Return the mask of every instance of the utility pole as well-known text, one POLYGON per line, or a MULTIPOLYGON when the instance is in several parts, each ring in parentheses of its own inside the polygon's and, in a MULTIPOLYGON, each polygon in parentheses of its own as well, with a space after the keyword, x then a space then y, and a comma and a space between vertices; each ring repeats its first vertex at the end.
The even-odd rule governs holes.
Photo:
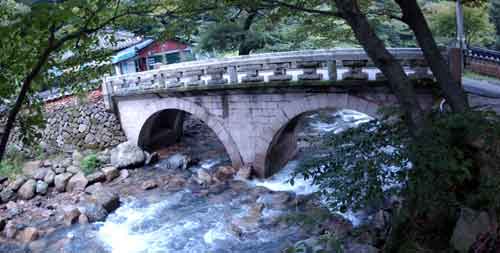
POLYGON ((464 51, 466 44, 464 29, 464 20, 463 11, 462 7, 461 0, 456 0, 456 25, 457 23, 456 31, 457 37, 456 35, 456 40, 455 47, 449 51, 450 55, 450 65, 452 72, 452 74, 457 81, 461 83, 462 76, 464 69, 464 51))

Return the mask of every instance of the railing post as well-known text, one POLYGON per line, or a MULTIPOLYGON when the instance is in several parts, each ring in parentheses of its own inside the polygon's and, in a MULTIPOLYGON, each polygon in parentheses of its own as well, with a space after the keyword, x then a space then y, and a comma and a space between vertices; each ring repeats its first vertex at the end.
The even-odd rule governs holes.
POLYGON ((237 84, 238 82, 238 75, 237 73, 236 66, 230 66, 226 68, 229 76, 229 83, 232 84, 237 84))
POLYGON ((368 60, 343 60, 342 62, 343 66, 349 68, 348 72, 347 72, 342 75, 342 79, 345 80, 368 80, 368 73, 363 72, 363 67, 367 67, 368 60))
POLYGON ((331 81, 337 81, 337 64, 336 60, 332 60, 334 61, 327 61, 327 79, 331 81))

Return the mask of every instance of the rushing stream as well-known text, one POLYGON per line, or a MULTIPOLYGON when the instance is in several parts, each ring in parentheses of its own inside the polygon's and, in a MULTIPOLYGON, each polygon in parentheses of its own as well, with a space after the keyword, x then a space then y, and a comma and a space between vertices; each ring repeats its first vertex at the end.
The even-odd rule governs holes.
MULTIPOLYGON (((46 252, 63 247, 65 252, 93 253, 98 252, 128 253, 191 252, 195 253, 210 252, 279 252, 284 248, 307 236, 296 226, 276 226, 278 217, 284 214, 294 212, 294 208, 265 208, 258 218, 252 217, 251 212, 256 203, 266 203, 266 197, 252 197, 248 190, 264 187, 272 191, 287 191, 299 195, 308 195, 317 191, 316 187, 310 185, 309 181, 297 179, 292 187, 287 181, 299 161, 294 160, 273 177, 263 180, 241 181, 247 188, 236 190, 229 187, 219 193, 208 196, 194 194, 189 188, 173 193, 150 191, 123 200, 122 206, 109 216, 105 222, 74 227, 56 232, 48 238, 46 252), (245 236, 238 236, 231 227, 237 223, 245 236)), ((370 118, 365 115, 350 111, 341 111, 334 114, 329 112, 330 120, 325 120, 317 114, 309 115, 303 131, 322 133, 332 131, 338 132, 348 127, 352 127, 370 118)), ((209 170, 226 161, 214 157, 213 159, 201 161, 199 167, 209 170)), ((352 217, 348 217, 355 223, 358 222, 352 217)))

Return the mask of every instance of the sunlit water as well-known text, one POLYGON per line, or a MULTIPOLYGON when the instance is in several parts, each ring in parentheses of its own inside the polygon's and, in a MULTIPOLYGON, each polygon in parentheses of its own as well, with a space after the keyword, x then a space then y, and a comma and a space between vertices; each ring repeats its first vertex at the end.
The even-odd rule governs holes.
MULTIPOLYGON (((105 222, 75 228, 70 231, 65 231, 60 235, 70 242, 64 247, 64 252, 80 252, 145 253, 165 253, 174 252, 178 253, 227 252, 278 252, 285 247, 302 238, 298 227, 286 227, 266 226, 265 224, 272 221, 274 217, 283 214, 283 210, 265 209, 257 227, 245 227, 244 236, 240 237, 231 232, 231 224, 234 220, 246 216, 253 203, 249 203, 247 196, 243 193, 229 191, 221 193, 223 201, 213 202, 207 197, 198 196, 186 190, 175 193, 163 194, 145 192, 152 195, 138 196, 126 200, 124 204, 108 217, 105 222)), ((292 186, 288 180, 300 161, 296 160, 290 162, 279 172, 270 178, 263 180, 244 181, 251 187, 262 186, 274 191, 286 191, 293 192, 298 195, 307 195, 318 191, 316 186, 311 185, 311 181, 296 177, 292 186)), ((311 115, 306 128, 319 133, 333 132, 337 133, 347 128, 356 126, 371 119, 365 115, 351 111, 340 111, 330 116, 337 119, 330 122, 324 122, 316 115, 311 115)), ((194 170, 202 168, 208 170, 217 166, 223 160, 217 158, 203 161, 194 170)), ((349 213, 344 215, 356 225, 359 221, 355 215, 349 213)))

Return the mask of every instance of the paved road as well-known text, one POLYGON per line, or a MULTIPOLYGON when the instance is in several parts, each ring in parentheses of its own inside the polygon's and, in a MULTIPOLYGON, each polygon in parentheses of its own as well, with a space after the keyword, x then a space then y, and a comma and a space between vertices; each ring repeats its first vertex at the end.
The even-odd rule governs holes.
POLYGON ((464 77, 462 80, 464 88, 465 89, 467 93, 475 94, 476 95, 483 96, 491 98, 500 98, 500 81, 496 82, 497 81, 490 81, 473 79, 464 77))

